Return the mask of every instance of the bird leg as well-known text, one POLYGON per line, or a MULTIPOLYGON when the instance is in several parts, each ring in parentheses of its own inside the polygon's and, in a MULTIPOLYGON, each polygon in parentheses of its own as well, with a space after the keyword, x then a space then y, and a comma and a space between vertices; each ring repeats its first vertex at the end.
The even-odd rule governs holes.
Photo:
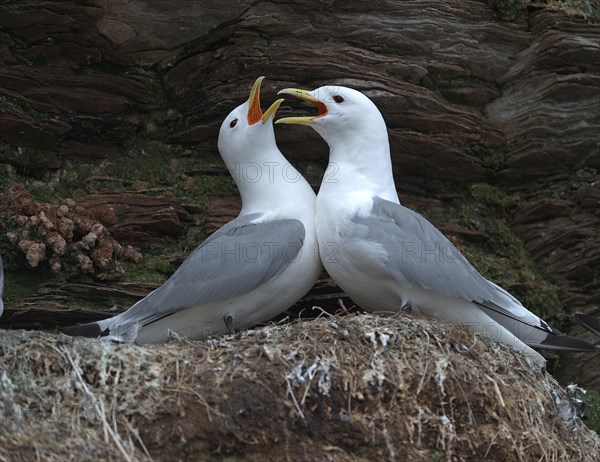
POLYGON ((233 335, 237 332, 236 331, 233 324, 233 317, 230 315, 225 315, 223 318, 224 322, 229 334, 233 335))

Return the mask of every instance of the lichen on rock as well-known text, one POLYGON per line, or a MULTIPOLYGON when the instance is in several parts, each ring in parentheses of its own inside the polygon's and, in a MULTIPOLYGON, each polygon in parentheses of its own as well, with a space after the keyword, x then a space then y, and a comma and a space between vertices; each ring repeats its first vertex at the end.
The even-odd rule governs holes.
POLYGON ((115 259, 119 258, 138 262, 141 258, 141 254, 130 246, 123 246, 112 237, 104 225, 88 215, 82 207, 78 207, 72 199, 68 198, 58 205, 38 202, 32 199, 27 190, 22 185, 14 184, 8 189, 1 207, 11 214, 17 217, 12 228, 8 228, 7 235, 11 243, 21 250, 31 268, 35 268, 46 262, 52 272, 59 273, 66 266, 74 265, 81 273, 92 274, 100 280, 114 280, 122 274, 123 270, 115 259))

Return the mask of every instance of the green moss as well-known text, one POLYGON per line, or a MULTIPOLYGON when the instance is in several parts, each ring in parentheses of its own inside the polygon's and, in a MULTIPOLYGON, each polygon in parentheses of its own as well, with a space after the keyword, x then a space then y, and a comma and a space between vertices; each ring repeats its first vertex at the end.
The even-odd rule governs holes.
POLYGON ((600 5, 597 1, 583 0, 547 0, 547 4, 552 8, 559 9, 564 11, 569 14, 577 14, 585 17, 588 22, 592 23, 596 23, 600 22, 600 5))
POLYGON ((166 260, 152 256, 147 256, 140 263, 126 262, 119 262, 125 271, 121 281, 125 282, 145 282, 163 284, 176 269, 166 260))
POLYGON ((37 294, 40 286, 44 284, 55 283, 66 283, 64 276, 60 273, 53 273, 48 269, 43 267, 27 270, 15 270, 8 268, 5 260, 5 297, 7 304, 13 307, 21 306, 26 298, 37 294))
POLYGON ((22 271, 10 272, 5 270, 6 273, 5 278, 5 292, 7 300, 10 305, 19 305, 21 300, 25 297, 35 294, 37 291, 37 287, 41 280, 38 274, 31 274, 27 271, 22 271))
POLYGON ((0 94, 0 107, 28 118, 31 118, 37 121, 47 121, 51 119, 51 115, 49 113, 38 111, 25 99, 21 97, 11 96, 4 94, 0 94))
POLYGON ((443 452, 439 451, 435 451, 429 456, 430 458, 430 462, 439 462, 443 460, 445 455, 443 452))
POLYGON ((508 195, 492 185, 480 183, 460 190, 454 198, 441 206, 430 206, 419 210, 428 218, 437 221, 457 224, 468 229, 484 233, 489 239, 484 242, 469 242, 462 245, 462 249, 467 257, 483 276, 503 287, 514 295, 529 309, 560 328, 564 321, 564 307, 560 301, 558 288, 542 276, 535 262, 525 248, 523 243, 512 231, 509 224, 512 214, 521 199, 516 195, 508 195))
POLYGON ((483 166, 496 171, 500 170, 505 167, 508 160, 511 149, 510 145, 506 143, 496 143, 488 141, 483 141, 466 142, 467 151, 470 154, 480 159, 483 166))
POLYGON ((523 304, 546 320, 555 325, 563 325, 564 321, 561 315, 564 314, 564 307, 560 300, 560 292, 558 287, 542 278, 534 267, 531 271, 534 276, 534 279, 529 287, 522 300, 523 304))
POLYGON ((488 5, 492 8, 500 19, 507 20, 514 20, 521 14, 525 11, 526 7, 530 0, 487 0, 488 5))
MULTIPOLYGON (((40 202, 53 203, 60 202, 63 198, 71 197, 78 191, 85 187, 88 178, 93 170, 93 166, 89 164, 79 164, 75 166, 68 163, 64 165, 60 155, 52 151, 33 148, 18 148, 0 144, 0 151, 3 155, 2 159, 12 159, 2 165, 0 173, 0 191, 6 193, 12 184, 16 183, 24 186, 29 192, 33 200, 40 202), (19 162, 9 156, 13 155, 20 158, 19 162)), ((8 229, 9 227, 3 220, 0 224, 0 229, 8 229)))
POLYGON ((492 207, 504 217, 507 213, 515 208, 518 203, 519 199, 517 195, 508 195, 497 188, 486 183, 479 183, 471 185, 470 192, 471 196, 477 203, 492 207))
MULTIPOLYGON (((561 10, 569 14, 574 14, 583 16, 589 23, 597 23, 600 19, 600 5, 598 2, 586 0, 547 0, 543 2, 551 8, 561 10)), ((530 0, 487 0, 488 4, 500 19, 508 21, 512 21, 518 18, 526 9, 528 5, 534 2, 530 0)))
POLYGON ((121 180, 126 180, 139 183, 144 182, 154 185, 169 185, 177 180, 177 175, 170 167, 169 163, 172 156, 176 155, 176 149, 164 143, 158 141, 148 140, 142 136, 134 136, 127 141, 124 148, 124 152, 102 164, 98 169, 101 173, 121 180))
POLYGON ((210 193, 238 194, 236 186, 221 159, 216 153, 208 153, 189 150, 159 141, 149 140, 142 136, 136 135, 128 140, 124 148, 124 152, 93 167, 93 174, 104 179, 99 182, 93 182, 87 185, 87 189, 96 192, 126 190, 130 192, 141 191, 145 194, 184 196, 197 205, 206 205, 206 195, 210 193), (199 168, 200 163, 211 173, 207 175, 203 168, 199 168), (112 181, 106 181, 107 176, 112 181))
POLYGON ((61 168, 63 161, 62 156, 54 150, 48 149, 44 149, 33 147, 15 147, 4 144, 0 149, 1 154, 0 158, 14 167, 19 174, 41 179, 47 172, 47 170, 56 170, 61 168))
POLYGON ((195 178, 196 186, 197 191, 205 194, 212 193, 218 193, 236 195, 238 191, 234 181, 229 174, 224 175, 203 175, 195 178))
POLYGON ((19 182, 25 185, 33 200, 44 203, 57 203, 66 198, 73 197, 85 188, 87 181, 93 170, 93 166, 89 164, 80 164, 76 167, 71 167, 68 169, 53 173, 47 173, 43 180, 33 180, 23 176, 19 182))
POLYGON ((590 414, 589 419, 585 422, 588 427, 593 430, 600 435, 600 394, 589 390, 585 398, 585 402, 590 406, 590 414))
MULTIPOLYGON (((201 244, 208 236, 204 227, 199 224, 186 227, 186 235, 175 242, 164 249, 164 254, 170 254, 179 253, 188 254, 201 244)), ((203 222, 203 218, 199 218, 198 222, 203 222)))

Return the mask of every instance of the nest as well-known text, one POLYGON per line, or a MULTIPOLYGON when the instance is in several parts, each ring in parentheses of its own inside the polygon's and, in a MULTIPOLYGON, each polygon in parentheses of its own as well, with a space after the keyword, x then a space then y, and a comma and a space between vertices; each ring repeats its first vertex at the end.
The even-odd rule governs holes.
POLYGON ((423 461, 498 460, 545 461, 600 460, 600 439, 575 416, 567 394, 547 373, 535 371, 523 356, 507 347, 471 334, 466 328, 404 316, 362 315, 324 317, 282 325, 271 325, 232 336, 196 342, 175 339, 167 344, 149 347, 106 343, 39 332, 11 331, 0 332, 0 460, 80 460, 83 454, 89 459, 114 460, 242 460, 246 461, 285 460, 400 460, 423 461))

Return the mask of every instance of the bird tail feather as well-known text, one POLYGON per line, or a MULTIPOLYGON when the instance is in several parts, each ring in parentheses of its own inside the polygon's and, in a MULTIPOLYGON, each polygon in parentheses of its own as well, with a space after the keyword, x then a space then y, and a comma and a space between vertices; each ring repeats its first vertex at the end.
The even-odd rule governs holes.
POLYGON ((527 320, 521 319, 507 310, 492 302, 486 302, 484 303, 476 303, 493 319, 506 328, 527 345, 534 348, 538 348, 576 352, 577 351, 596 351, 595 346, 583 340, 567 335, 546 323, 540 319, 540 325, 533 324, 527 320))
POLYGON ((110 320, 106 320, 78 325, 65 328, 62 331, 65 335, 100 339, 107 341, 112 341, 122 343, 134 343, 138 335, 140 324, 136 322, 119 323, 116 318, 110 318, 110 320), (118 322, 111 322, 113 320, 118 322))
POLYGON ((549 333, 548 337, 537 345, 532 344, 531 346, 540 348, 576 352, 595 351, 597 347, 583 340, 564 334, 554 335, 549 333))
POLYGON ((574 317, 578 323, 582 325, 584 328, 598 336, 600 336, 600 318, 599 318, 579 312, 574 314, 574 317))
POLYGON ((108 335, 108 329, 102 330, 100 326, 97 322, 92 322, 90 323, 82 324, 68 327, 63 329, 62 332, 63 333, 70 336, 84 337, 91 338, 99 338, 108 335))

